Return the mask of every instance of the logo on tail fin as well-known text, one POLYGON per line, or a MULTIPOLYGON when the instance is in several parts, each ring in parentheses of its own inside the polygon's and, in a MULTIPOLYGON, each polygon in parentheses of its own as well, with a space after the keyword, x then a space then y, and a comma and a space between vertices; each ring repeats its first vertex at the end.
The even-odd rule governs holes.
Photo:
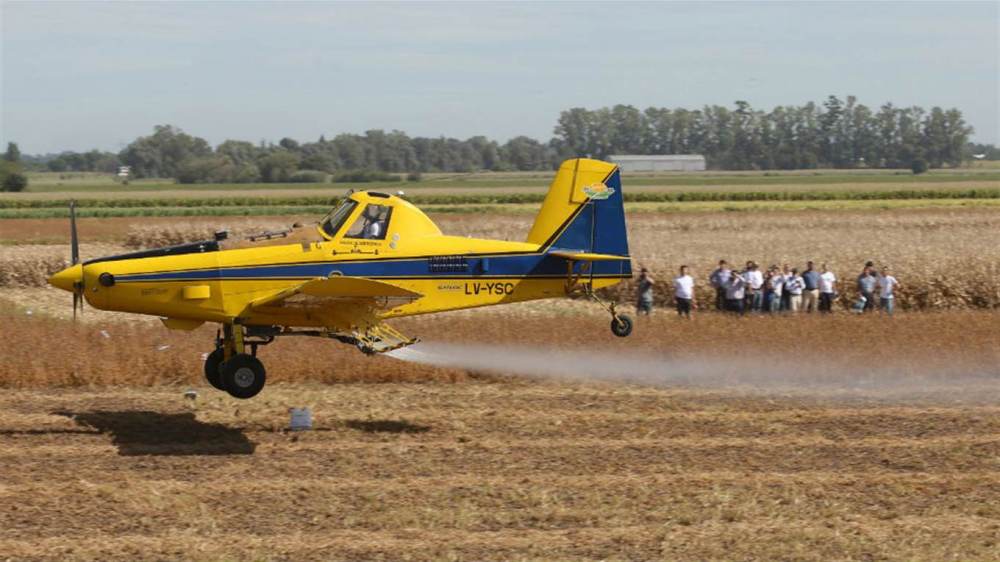
POLYGON ((614 189, 602 183, 596 183, 583 187, 582 192, 592 200, 604 200, 609 198, 614 193, 614 189))

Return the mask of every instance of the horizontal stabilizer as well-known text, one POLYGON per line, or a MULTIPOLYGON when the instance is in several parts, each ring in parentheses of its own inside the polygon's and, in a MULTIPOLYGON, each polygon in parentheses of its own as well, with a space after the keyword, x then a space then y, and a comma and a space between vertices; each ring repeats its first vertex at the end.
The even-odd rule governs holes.
POLYGON ((582 252, 560 251, 552 251, 548 254, 559 257, 572 261, 625 261, 630 260, 630 256, 625 256, 582 252))

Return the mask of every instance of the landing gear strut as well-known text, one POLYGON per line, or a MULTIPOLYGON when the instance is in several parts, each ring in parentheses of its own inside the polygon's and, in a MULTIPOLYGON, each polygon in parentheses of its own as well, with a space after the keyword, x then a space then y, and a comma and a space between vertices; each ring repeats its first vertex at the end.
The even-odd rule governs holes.
POLYGON ((256 358, 258 346, 270 343, 274 339, 273 334, 256 331, 238 324, 224 324, 221 335, 216 337, 216 349, 207 356, 204 367, 206 378, 213 388, 226 391, 235 398, 246 399, 257 395, 264 387, 266 380, 266 371, 261 361, 256 358), (250 354, 245 353, 248 344, 251 350, 250 354), (256 339, 247 341, 248 336, 256 339))
POLYGON ((613 334, 619 337, 628 337, 632 332, 634 324, 633 320, 629 315, 616 313, 616 302, 606 303, 597 297, 588 285, 585 288, 586 294, 592 299, 608 311, 612 317, 610 327, 613 334))
POLYGON ((586 280, 587 276, 591 274, 593 262, 583 262, 578 272, 575 268, 575 262, 567 259, 567 277, 565 289, 567 295, 581 291, 609 312, 612 318, 610 326, 612 333, 619 337, 628 337, 632 332, 634 323, 630 316, 623 314, 618 314, 615 309, 616 305, 614 302, 606 303, 595 295, 590 280, 586 280))
POLYGON ((613 315, 611 323, 611 330, 613 334, 619 337, 626 337, 630 335, 633 329, 633 321, 630 316, 623 314, 614 314, 612 305, 612 313, 613 315))

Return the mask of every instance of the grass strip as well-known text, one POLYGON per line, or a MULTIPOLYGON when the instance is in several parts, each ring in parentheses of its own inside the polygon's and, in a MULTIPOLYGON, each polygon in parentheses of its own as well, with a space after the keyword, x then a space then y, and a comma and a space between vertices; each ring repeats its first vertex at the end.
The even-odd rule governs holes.
MULTIPOLYGON (((831 210, 861 210, 958 207, 1000 207, 1000 198, 982 199, 948 199, 883 199, 861 200, 757 201, 627 202, 626 209, 630 212, 717 212, 831 210)), ((330 207, 325 205, 275 206, 238 206, 172 207, 85 207, 77 209, 77 217, 85 218, 138 217, 251 216, 279 216, 310 215, 319 217, 328 212, 330 207)), ((482 214, 536 214, 539 206, 534 203, 497 203, 487 204, 422 205, 421 209, 428 213, 482 214)), ((28 208, 0 209, 0 219, 28 219, 69 218, 68 208, 28 208)))
MULTIPOLYGON (((953 190, 833 191, 772 192, 768 191, 733 192, 727 191, 653 192, 625 193, 625 201, 633 203, 735 202, 758 201, 848 201, 881 200, 960 199, 1000 199, 1000 188, 981 188, 977 189, 953 190)), ((328 209, 337 204, 339 198, 327 196, 308 197, 260 197, 243 196, 208 198, 171 198, 155 199, 133 198, 83 199, 76 201, 78 210, 92 209, 169 208, 175 217, 181 208, 197 209, 202 208, 321 207, 328 209)), ((445 195, 417 194, 405 198, 417 205, 467 205, 536 204, 543 201, 545 193, 516 193, 512 194, 449 194, 445 195)), ((71 198, 58 199, 0 199, 0 210, 21 209, 67 209, 71 198)), ((268 214, 255 210, 252 214, 268 214)), ((232 214, 241 214, 235 210, 232 214)))
MULTIPOLYGON (((552 172, 510 175, 487 173, 456 174, 440 178, 430 178, 420 182, 378 181, 352 184, 262 183, 232 184, 182 184, 161 180, 140 180, 127 185, 110 182, 78 182, 71 180, 54 181, 48 178, 40 178, 30 183, 28 190, 32 192, 87 191, 99 190, 116 192, 197 189, 232 191, 248 191, 346 187, 391 191, 412 188, 451 188, 546 187, 551 182, 552 172)), ((1000 172, 989 171, 963 172, 949 171, 916 175, 906 170, 899 170, 892 172, 882 171, 843 173, 818 172, 809 173, 757 172, 717 174, 710 173, 694 174, 625 175, 627 185, 644 186, 766 186, 798 184, 823 185, 898 183, 930 184, 975 181, 1000 181, 1000 172)))

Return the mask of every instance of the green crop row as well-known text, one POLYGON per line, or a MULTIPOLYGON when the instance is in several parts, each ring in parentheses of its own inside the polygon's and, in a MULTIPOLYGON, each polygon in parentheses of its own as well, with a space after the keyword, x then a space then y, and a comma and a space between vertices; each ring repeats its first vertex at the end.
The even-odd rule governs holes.
MULTIPOLYGON (((825 200, 718 201, 654 202, 629 202, 626 208, 629 212, 675 212, 776 210, 891 209, 895 208, 972 206, 995 207, 1000 204, 1000 198, 947 199, 881 199, 825 200)), ((312 216, 318 218, 330 209, 325 206, 247 206, 243 207, 146 207, 118 208, 89 207, 78 209, 77 217, 130 217, 257 216, 312 216)), ((421 209, 430 214, 445 213, 478 214, 503 213, 522 213, 533 214, 539 212, 536 204, 451 204, 447 205, 422 205, 421 209)), ((18 209, 0 209, 0 219, 29 219, 66 218, 70 215, 66 208, 22 208, 18 209)))
MULTIPOLYGON (((646 192, 626 193, 624 201, 632 203, 666 203, 736 201, 807 201, 937 199, 1000 199, 1000 188, 967 189, 867 191, 816 191, 776 192, 764 191, 734 192, 724 191, 646 192)), ((82 199, 75 202, 81 215, 88 209, 170 208, 175 215, 179 209, 228 208, 235 210, 231 214, 239 214, 239 209, 253 207, 312 208, 317 207, 328 209, 337 204, 338 199, 327 196, 299 197, 272 197, 180 198, 128 198, 82 199)), ((406 198, 416 205, 467 205, 536 204, 544 200, 544 193, 520 193, 516 194, 417 194, 406 198)), ((66 215, 70 199, 0 199, 0 209, 60 209, 66 215)))
MULTIPOLYGON (((117 208, 91 207, 78 209, 77 216, 81 218, 136 217, 174 217, 197 216, 267 216, 312 215, 321 216, 329 211, 328 206, 248 206, 246 207, 151 207, 117 208)), ((0 219, 26 218, 28 219, 69 218, 69 211, 65 208, 39 208, 25 209, 0 209, 0 219)))
MULTIPOLYGON (((167 207, 175 208, 228 207, 297 206, 323 206, 329 208, 338 202, 338 198, 324 197, 257 197, 248 196, 242 197, 196 198, 132 198, 80 199, 75 201, 79 214, 88 208, 118 209, 167 207)), ((34 199, 30 200, 0 199, 0 209, 41 209, 58 208, 67 209, 72 199, 34 199)))

